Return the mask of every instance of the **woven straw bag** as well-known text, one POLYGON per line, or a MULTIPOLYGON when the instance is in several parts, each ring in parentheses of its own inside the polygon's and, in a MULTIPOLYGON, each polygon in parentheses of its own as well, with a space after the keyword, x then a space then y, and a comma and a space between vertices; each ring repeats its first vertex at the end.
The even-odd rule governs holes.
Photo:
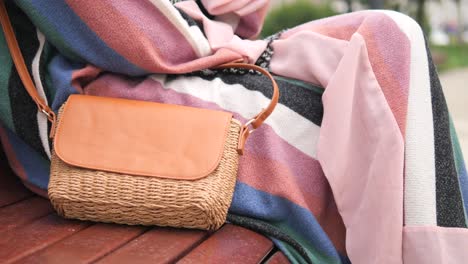
POLYGON ((186 227, 202 229, 218 229, 225 221, 228 209, 231 203, 235 185, 238 165, 238 156, 237 147, 241 125, 239 121, 232 119, 221 160, 216 170, 206 177, 196 181, 167 179, 152 177, 129 175, 87 169, 69 165, 58 158, 55 151, 52 156, 50 178, 48 190, 49 197, 56 211, 64 217, 101 222, 110 222, 133 225, 153 225, 177 227, 186 227))
POLYGON ((71 95, 60 110, 58 118, 38 93, 23 59, 3 2, 0 0, 0 20, 13 61, 26 90, 37 106, 39 111, 46 115, 51 124, 51 136, 54 140, 51 161, 51 170, 48 194, 54 207, 60 215, 68 218, 135 225, 153 225, 205 229, 217 229, 225 222, 228 209, 231 203, 237 174, 239 156, 243 153, 245 142, 252 131, 260 126, 273 111, 278 101, 279 91, 275 81, 269 73, 258 66, 241 63, 229 63, 214 67, 218 69, 239 68, 257 71, 269 77, 273 85, 273 96, 269 105, 244 125, 233 118, 232 113, 183 106, 131 100, 80 95, 71 95))

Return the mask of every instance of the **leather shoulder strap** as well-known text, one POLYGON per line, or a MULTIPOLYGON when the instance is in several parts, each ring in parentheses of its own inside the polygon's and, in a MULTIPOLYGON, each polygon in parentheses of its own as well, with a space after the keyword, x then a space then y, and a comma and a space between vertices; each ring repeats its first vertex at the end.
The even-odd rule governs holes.
POLYGON ((251 124, 254 129, 258 128, 268 117, 272 113, 276 106, 278 102, 279 98, 279 90, 276 82, 271 74, 263 68, 256 65, 243 63, 228 63, 215 67, 219 69, 232 68, 239 68, 258 71, 269 78, 272 84, 273 91, 273 95, 271 99, 270 104, 265 108, 251 120, 249 124, 251 124))
POLYGON ((30 75, 21 52, 13 29, 6 9, 4 1, 2 0, 0 3, 0 20, 4 33, 6 41, 10 51, 11 56, 21 80, 28 93, 32 99, 36 104, 39 110, 47 116, 49 120, 53 124, 55 124, 55 115, 53 111, 49 108, 47 104, 43 99, 38 93, 33 81, 30 75))
POLYGON ((257 71, 261 73, 269 78, 272 84, 273 91, 273 95, 269 104, 266 108, 265 108, 258 114, 251 119, 242 127, 238 146, 238 150, 239 154, 243 155, 243 150, 248 137, 253 131, 263 124, 263 123, 271 114, 275 108, 278 102, 279 98, 279 89, 276 82, 271 74, 266 70, 256 65, 251 64, 241 63, 234 62, 221 65, 215 68, 219 69, 234 68, 240 68, 257 71), (248 128, 252 125, 252 129, 248 128))

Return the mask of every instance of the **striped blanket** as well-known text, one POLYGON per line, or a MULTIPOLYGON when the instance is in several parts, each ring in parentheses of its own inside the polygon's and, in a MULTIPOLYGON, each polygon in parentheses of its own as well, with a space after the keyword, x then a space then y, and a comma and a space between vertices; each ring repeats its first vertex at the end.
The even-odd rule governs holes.
MULTIPOLYGON (((468 233, 466 212, 468 208, 468 176, 436 71, 420 27, 406 15, 387 11, 363 11, 310 22, 261 40, 254 40, 261 28, 267 9, 267 0, 212 0, 188 1, 148 0, 137 1, 91 0, 17 0, 6 2, 23 53, 39 93, 56 112, 70 94, 79 93, 178 104, 233 112, 237 119, 244 121, 268 104, 271 94, 269 80, 253 72, 236 70, 212 71, 204 69, 240 58, 265 68, 275 75, 281 91, 280 103, 266 124, 252 134, 241 159, 237 183, 228 221, 268 235, 293 263, 459 263, 468 258, 468 233)), ((11 167, 29 188, 46 196, 49 173, 50 144, 47 121, 28 96, 12 63, 3 35, 0 37, 0 138, 11 167)))

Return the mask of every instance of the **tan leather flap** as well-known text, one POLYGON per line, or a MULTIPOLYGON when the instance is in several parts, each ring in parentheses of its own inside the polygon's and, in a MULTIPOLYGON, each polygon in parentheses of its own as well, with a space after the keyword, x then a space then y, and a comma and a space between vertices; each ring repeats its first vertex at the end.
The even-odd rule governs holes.
POLYGON ((177 179, 193 180, 202 178, 208 175, 216 169, 221 158, 232 114, 224 112, 158 103, 81 95, 72 95, 68 100, 60 117, 54 141, 55 151, 59 158, 70 165, 92 169, 121 173, 177 179))

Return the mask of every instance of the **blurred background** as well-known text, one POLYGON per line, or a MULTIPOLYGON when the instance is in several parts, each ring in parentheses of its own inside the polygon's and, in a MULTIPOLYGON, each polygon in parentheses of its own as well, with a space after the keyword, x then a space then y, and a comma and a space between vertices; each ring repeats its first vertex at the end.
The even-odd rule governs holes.
POLYGON ((438 70, 450 112, 455 124, 466 163, 468 164, 468 0, 270 0, 270 9, 266 19, 262 33, 262 37, 267 37, 283 29, 288 28, 313 20, 344 13, 367 9, 391 9, 409 15, 420 24, 429 42, 433 58, 438 70))

